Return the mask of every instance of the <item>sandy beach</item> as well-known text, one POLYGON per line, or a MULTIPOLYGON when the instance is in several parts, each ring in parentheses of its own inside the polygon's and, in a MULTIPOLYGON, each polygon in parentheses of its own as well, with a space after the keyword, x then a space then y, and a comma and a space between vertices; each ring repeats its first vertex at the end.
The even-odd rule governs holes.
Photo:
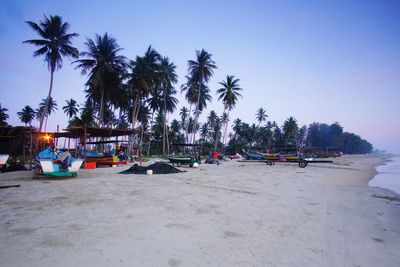
POLYGON ((0 266, 400 266, 400 200, 389 192, 368 186, 368 181, 376 174, 374 167, 386 161, 383 157, 365 155, 360 156, 346 156, 334 160, 334 164, 311 164, 306 168, 302 169, 293 164, 278 164, 270 167, 263 163, 243 163, 231 161, 218 165, 202 165, 198 168, 183 168, 184 173, 164 175, 121 175, 117 173, 129 167, 103 168, 92 170, 81 170, 78 178, 32 180, 28 172, 0 174, 0 184, 21 184, 20 188, 0 189, 0 266))

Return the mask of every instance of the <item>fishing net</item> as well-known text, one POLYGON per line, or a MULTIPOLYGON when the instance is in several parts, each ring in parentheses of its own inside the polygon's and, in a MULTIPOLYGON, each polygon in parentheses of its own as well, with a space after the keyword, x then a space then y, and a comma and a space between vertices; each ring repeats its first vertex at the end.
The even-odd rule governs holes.
POLYGON ((140 166, 137 164, 135 164, 127 170, 120 172, 120 174, 146 174, 147 169, 148 170, 152 170, 154 175, 155 174, 167 174, 184 172, 166 163, 161 162, 157 162, 155 163, 150 165, 145 167, 146 166, 140 166))

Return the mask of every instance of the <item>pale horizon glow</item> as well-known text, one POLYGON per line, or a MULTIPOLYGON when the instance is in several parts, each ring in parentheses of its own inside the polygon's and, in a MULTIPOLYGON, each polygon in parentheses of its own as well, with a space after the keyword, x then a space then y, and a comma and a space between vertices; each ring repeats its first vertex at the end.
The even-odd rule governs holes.
MULTIPOLYGON (((290 116, 295 116, 300 126, 314 122, 329 123, 339 122, 345 130, 357 134, 372 143, 374 147, 400 154, 400 106, 398 102, 400 98, 400 3, 396 1, 202 1, 197 3, 188 1, 117 1, 112 3, 108 1, 49 1, 15 1, 8 0, 0 2, 0 104, 9 110, 9 125, 23 125, 15 114, 26 105, 36 108, 41 99, 47 96, 50 74, 42 58, 33 58, 34 47, 21 42, 38 37, 24 22, 28 20, 38 22, 43 19, 43 15, 59 15, 71 25, 71 31, 81 35, 74 40, 74 44, 80 51, 84 50, 85 37, 92 38, 97 34, 110 33, 123 49, 122 54, 131 59, 138 55, 142 55, 149 45, 176 64, 179 82, 176 86, 179 92, 187 71, 187 61, 195 58, 195 51, 203 48, 212 54, 218 67, 209 84, 213 98, 207 109, 221 114, 223 108, 215 93, 224 77, 231 74, 239 78, 243 96, 231 114, 231 121, 237 118, 249 123, 255 123, 255 112, 260 107, 266 108, 269 120, 274 120, 280 125, 290 116)), ((79 104, 84 101, 84 84, 86 79, 65 59, 63 68, 55 73, 53 95, 58 104, 58 111, 48 119, 48 130, 55 130, 58 123, 62 129, 67 126, 67 118, 61 108, 67 99, 74 98, 79 104)), ((188 104, 178 92, 179 108, 188 104)), ((199 120, 204 121, 206 113, 199 120)))

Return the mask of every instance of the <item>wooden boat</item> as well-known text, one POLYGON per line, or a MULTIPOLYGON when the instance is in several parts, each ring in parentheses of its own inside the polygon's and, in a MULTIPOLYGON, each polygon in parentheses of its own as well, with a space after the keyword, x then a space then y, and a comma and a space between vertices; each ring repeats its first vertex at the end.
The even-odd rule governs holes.
POLYGON ((267 158, 264 155, 260 154, 258 154, 247 152, 244 150, 241 151, 245 154, 246 159, 251 160, 264 160, 267 158))
POLYGON ((95 162, 97 166, 98 165, 122 165, 127 164, 127 160, 123 160, 119 158, 117 157, 119 156, 103 156, 101 157, 86 157, 86 162, 95 162))
POLYGON ((336 152, 338 153, 323 153, 317 154, 317 158, 323 158, 340 157, 344 154, 340 152, 336 152))
POLYGON ((55 153, 52 148, 47 148, 42 151, 37 155, 36 159, 39 164, 35 167, 34 172, 34 177, 38 177, 41 175, 55 176, 58 177, 73 176, 71 177, 77 176, 79 170, 83 162, 83 159, 76 159, 71 156, 67 157, 68 163, 68 167, 65 169, 62 168, 62 162, 59 161, 58 158, 60 154, 55 153))
POLYGON ((97 166, 98 165, 111 165, 109 166, 116 165, 122 165, 127 164, 127 160, 123 159, 120 159, 118 156, 114 155, 107 156, 103 154, 98 153, 94 153, 86 151, 87 152, 81 151, 79 153, 81 156, 86 158, 86 162, 95 162, 97 166))
POLYGON ((278 154, 270 154, 260 153, 258 154, 246 152, 244 149, 243 152, 248 160, 259 160, 278 161, 294 161, 299 160, 299 157, 297 155, 293 154, 282 155, 282 156, 278 154))
POLYGON ((34 174, 36 177, 40 175, 47 175, 59 177, 72 176, 72 177, 77 176, 79 170, 84 160, 80 159, 74 159, 71 165, 65 170, 60 169, 60 163, 51 159, 39 159, 40 167, 41 168, 35 168, 35 170, 34 174))
POLYGON ((281 155, 283 156, 277 155, 266 155, 265 158, 266 160, 277 161, 295 161, 299 160, 299 157, 296 155, 281 155))
POLYGON ((194 156, 182 156, 180 157, 168 157, 168 159, 173 165, 177 164, 177 166, 184 165, 189 165, 190 167, 194 166, 192 165, 197 162, 194 156))

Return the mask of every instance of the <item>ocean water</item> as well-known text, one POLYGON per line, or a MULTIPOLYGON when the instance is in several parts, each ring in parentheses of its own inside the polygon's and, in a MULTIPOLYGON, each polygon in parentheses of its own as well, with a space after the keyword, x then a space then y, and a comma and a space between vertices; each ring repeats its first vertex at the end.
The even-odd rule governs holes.
POLYGON ((376 169, 379 173, 371 180, 369 182, 369 186, 376 187, 378 187, 386 189, 396 193, 400 195, 400 157, 394 157, 388 162, 384 165, 383 165, 376 167, 376 169))

